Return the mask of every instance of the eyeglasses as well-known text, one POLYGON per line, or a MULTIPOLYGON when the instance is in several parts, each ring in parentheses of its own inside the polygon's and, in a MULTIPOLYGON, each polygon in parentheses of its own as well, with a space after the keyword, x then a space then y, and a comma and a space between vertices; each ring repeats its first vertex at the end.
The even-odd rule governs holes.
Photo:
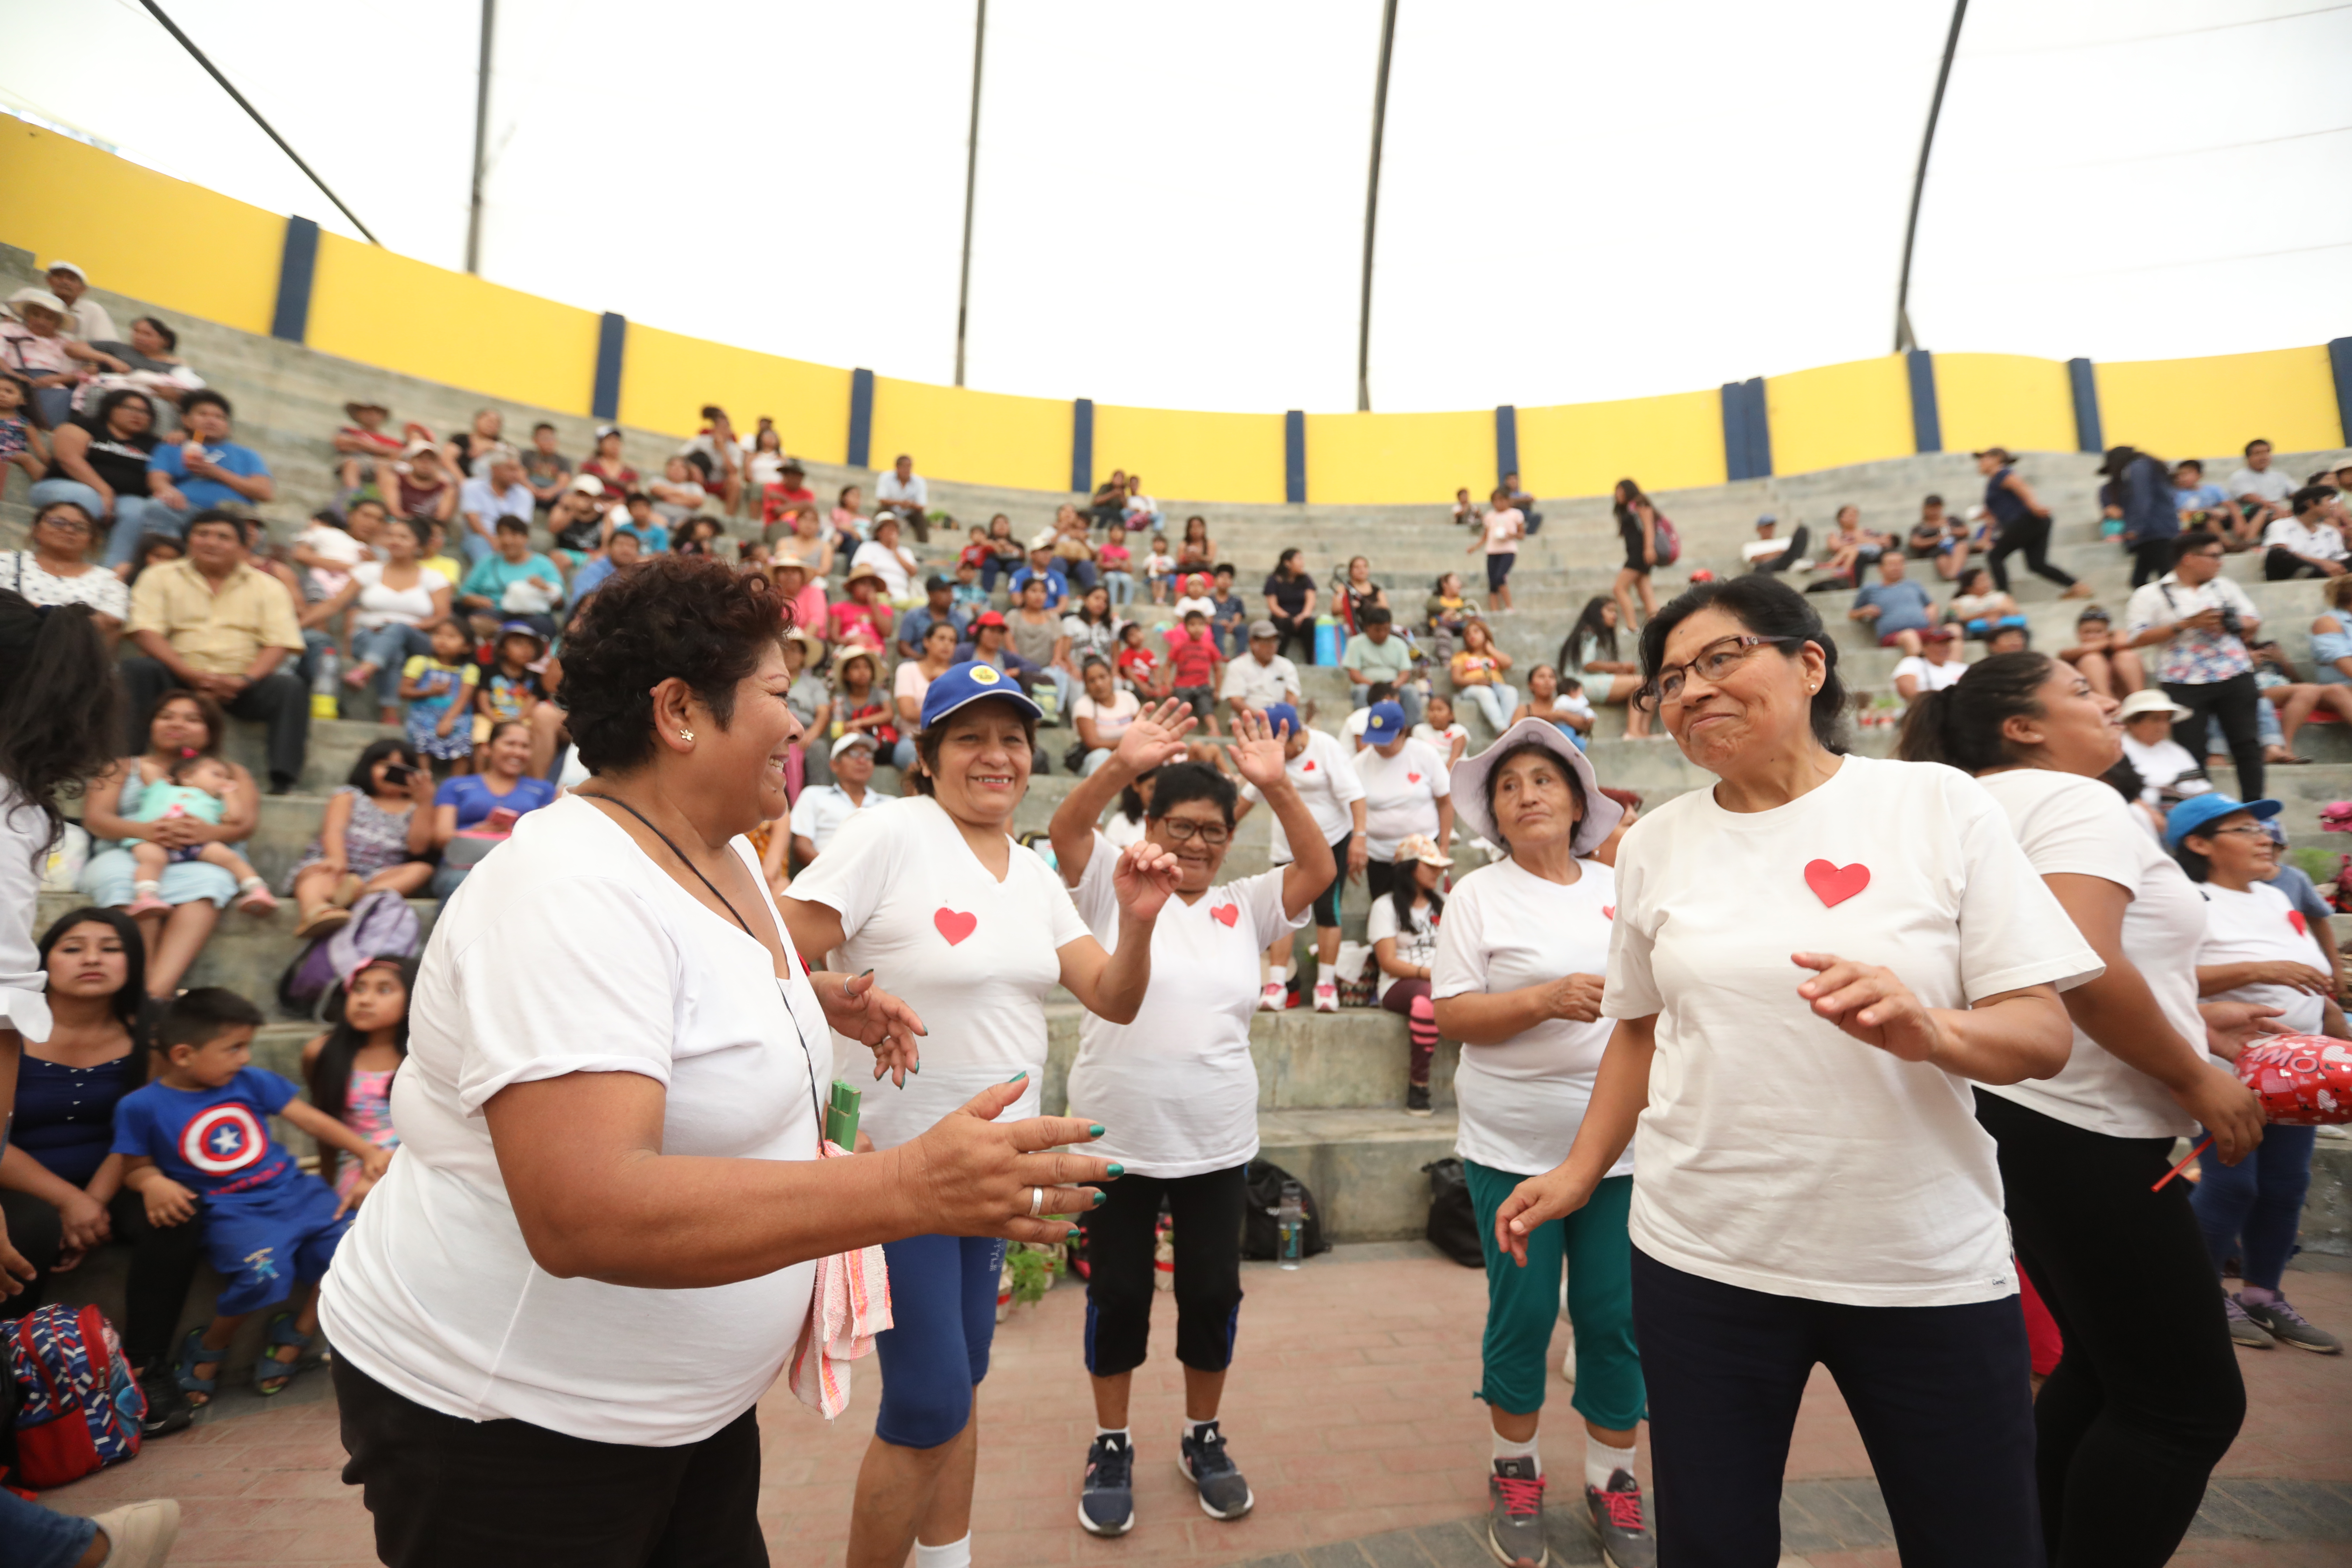
POLYGON ((1713 685, 1722 681, 1762 647, 1798 643, 1801 638, 1740 635, 1722 638, 1705 647, 1695 658, 1683 663, 1662 666, 1656 677, 1641 695, 1651 707, 1679 700, 1689 676, 1695 674, 1713 685))
POLYGON ((71 533, 89 534, 94 530, 87 518, 75 514, 69 514, 59 512, 42 518, 39 525, 71 533))
POLYGON ((2238 826, 2204 831, 2200 836, 2214 837, 2231 835, 2245 836, 2265 839, 2269 837, 2268 829, 2258 824, 2242 824, 2238 826))
POLYGON ((1232 838, 1232 829, 1222 825, 1196 823, 1187 819, 1170 816, 1161 818, 1160 823, 1171 839, 1179 843, 1191 842, 1196 838, 1204 846, 1213 847, 1225 846, 1232 838))

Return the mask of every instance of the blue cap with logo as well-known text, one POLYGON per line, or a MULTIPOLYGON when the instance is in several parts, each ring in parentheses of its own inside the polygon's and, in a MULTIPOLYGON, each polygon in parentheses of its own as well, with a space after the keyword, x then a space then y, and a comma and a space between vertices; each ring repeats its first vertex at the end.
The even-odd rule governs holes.
POLYGON ((950 714, 974 701, 992 699, 1008 701, 1032 719, 1042 717, 1042 710, 1009 675, 991 665, 975 660, 955 664, 932 681, 925 694, 921 713, 922 725, 926 730, 950 714))
POLYGON ((1281 733, 1284 725, 1287 725, 1289 734, 1296 735, 1303 732, 1306 727, 1297 708, 1289 703, 1276 703, 1265 708, 1263 716, 1268 730, 1277 734, 1281 733))
POLYGON ((1405 733, 1405 717, 1402 705, 1392 700, 1384 700, 1374 704, 1370 708, 1363 734, 1366 744, 1384 744, 1397 740, 1405 733))
POLYGON ((2248 813, 2259 822, 2275 816, 2283 811, 2283 802, 2270 798, 2243 803, 2218 791, 2189 795, 2172 807, 2166 819, 2165 840, 2168 847, 2178 848, 2190 834, 2200 834, 2210 823, 2242 812, 2248 813))

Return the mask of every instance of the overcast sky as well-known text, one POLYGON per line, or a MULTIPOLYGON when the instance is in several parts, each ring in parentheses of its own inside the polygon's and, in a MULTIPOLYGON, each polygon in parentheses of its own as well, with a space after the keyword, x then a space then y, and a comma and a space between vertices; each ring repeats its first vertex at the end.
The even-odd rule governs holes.
MULTIPOLYGON (((1676 391, 1889 352, 1909 184, 1950 11, 1944 0, 1401 0, 1389 110, 1370 344, 1373 406, 1391 410, 1538 405, 1676 391)), ((973 35, 973 0, 709 0, 681 7, 591 0, 506 0, 499 5, 482 272, 497 281, 653 325, 916 380, 951 380, 973 35)), ((1152 406, 1353 408, 1365 188, 1380 0, 1197 0, 1180 7, 1083 0, 1000 0, 990 7, 966 380, 986 389, 1152 406)), ((2123 360, 2294 346, 2352 331, 2352 0, 1974 0, 1948 92, 1920 222, 1910 315, 1926 347, 2123 360)), ((164 6, 389 247, 450 268, 462 266, 474 120, 479 0, 411 0, 394 11, 328 0, 166 0, 164 6)), ((133 0, 60 0, 15 15, 0 61, 0 100, 253 204, 356 232, 133 0)))

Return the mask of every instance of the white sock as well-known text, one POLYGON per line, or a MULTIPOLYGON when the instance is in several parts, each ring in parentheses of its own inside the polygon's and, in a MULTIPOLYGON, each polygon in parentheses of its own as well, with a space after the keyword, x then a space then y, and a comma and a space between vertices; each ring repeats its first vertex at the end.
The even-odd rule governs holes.
POLYGON ((1116 1436, 1131 1448, 1133 1445, 1129 1427, 1109 1428, 1097 1425, 1097 1437, 1116 1436))
POLYGON ((155 895, 160 893, 160 880, 134 880, 134 892, 142 895, 155 895))
POLYGON ((1606 1490, 1614 1473, 1620 1469, 1632 1475, 1635 1468, 1635 1448, 1631 1446, 1622 1448, 1611 1447, 1588 1434, 1586 1439, 1585 1480, 1588 1487, 1606 1490))
POLYGON ((953 1542, 936 1546, 917 1542, 915 1552, 916 1568, 971 1568, 971 1538, 969 1531, 964 1537, 953 1542))
POLYGON ((1533 1459, 1536 1476, 1542 1476, 1542 1461, 1537 1447, 1537 1437, 1533 1435, 1524 1441, 1508 1439, 1496 1431, 1492 1437, 1494 1460, 1500 1461, 1507 1458, 1521 1458, 1533 1459))
POLYGON ((1287 985, 1292 978, 1294 967, 1288 964, 1268 966, 1268 983, 1287 985))
POLYGON ((1198 1437, 1203 1436, 1205 1429, 1214 1429, 1218 1417, 1211 1417, 1198 1422, 1188 1416, 1181 1418, 1180 1431, 1182 1437, 1198 1437))

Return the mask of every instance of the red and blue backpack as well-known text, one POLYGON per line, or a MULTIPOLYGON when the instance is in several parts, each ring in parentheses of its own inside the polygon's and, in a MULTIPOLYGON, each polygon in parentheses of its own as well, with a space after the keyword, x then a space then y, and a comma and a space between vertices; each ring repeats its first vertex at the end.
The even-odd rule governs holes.
POLYGON ((65 1485, 139 1453, 147 1403, 114 1331, 99 1308, 48 1305, 36 1310, 0 1331, 16 1404, 14 1423, 18 1477, 25 1485, 43 1489, 65 1485))

